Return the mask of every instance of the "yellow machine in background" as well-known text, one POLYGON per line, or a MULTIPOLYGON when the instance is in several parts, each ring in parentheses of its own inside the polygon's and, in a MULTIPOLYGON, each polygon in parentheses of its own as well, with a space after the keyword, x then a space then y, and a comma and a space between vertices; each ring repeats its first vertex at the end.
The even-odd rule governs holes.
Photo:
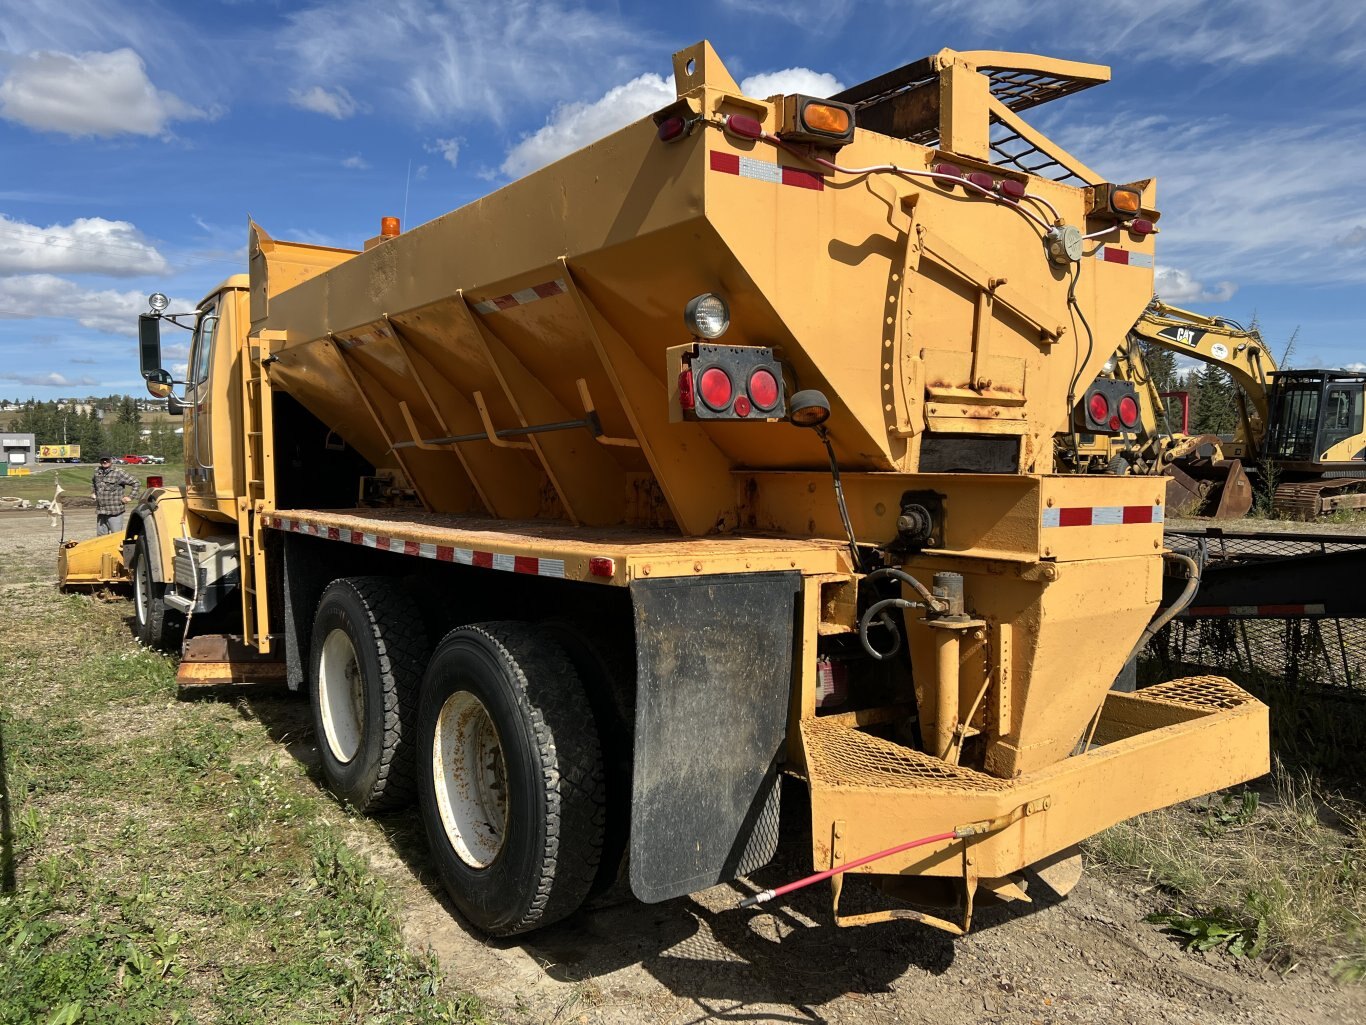
POLYGON ((248 274, 229 279, 194 312, 189 381, 173 382, 160 361, 161 296, 141 322, 143 373, 157 396, 184 387, 187 488, 146 496, 124 539, 143 638, 183 650, 183 682, 250 680, 273 666, 310 695, 324 776, 337 795, 367 811, 418 798, 437 870, 462 914, 491 935, 515 935, 560 919, 621 878, 641 900, 659 901, 747 874, 775 851, 780 773, 809 787, 813 869, 834 879, 837 921, 906 916, 961 933, 979 889, 1022 900, 1021 871, 1070 860, 1078 841, 1123 818, 1259 775, 1268 768, 1266 709, 1226 680, 1204 676, 1120 694, 1110 684, 1160 612, 1165 504, 1160 479, 1056 474, 1053 444, 1079 382, 1091 380, 1152 294, 1154 184, 1109 184, 1022 119, 1019 111, 1107 80, 1107 68, 1027 55, 946 50, 832 97, 745 97, 707 43, 675 55, 676 102, 550 166, 406 234, 391 220, 359 253, 282 241, 251 225, 248 274), (907 906, 842 918, 838 901, 849 877, 949 879, 959 895, 952 915, 907 906))
POLYGON ((1140 414, 1137 423, 1115 434, 1095 435, 1083 454, 1102 463, 1121 455, 1134 473, 1159 473, 1168 476, 1168 506, 1205 511, 1217 518, 1234 518, 1247 514, 1253 503, 1253 484, 1243 466, 1247 464, 1255 475, 1273 477, 1272 513, 1308 519, 1343 509, 1366 508, 1366 467, 1366 374, 1336 370, 1279 370, 1256 329, 1175 307, 1155 299, 1145 309, 1114 356, 1112 378, 1133 384, 1140 414), (1189 434, 1184 422, 1180 431, 1170 429, 1166 407, 1143 359, 1141 344, 1149 344, 1226 370, 1237 387, 1238 428, 1233 438, 1189 434))

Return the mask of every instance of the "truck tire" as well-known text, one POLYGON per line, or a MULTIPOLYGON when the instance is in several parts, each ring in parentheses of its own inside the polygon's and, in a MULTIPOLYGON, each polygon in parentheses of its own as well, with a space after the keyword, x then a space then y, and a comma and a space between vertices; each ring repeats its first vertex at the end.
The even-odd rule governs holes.
POLYGON ((393 810, 411 802, 414 790, 413 759, 417 696, 429 646, 419 611, 397 581, 383 577, 354 577, 335 580, 324 590, 315 615, 309 659, 308 683, 315 732, 324 778, 334 794, 365 814, 393 810))
POLYGON ((464 626, 451 631, 435 650, 424 681, 419 715, 420 807, 432 854, 443 882, 462 914, 481 931, 499 937, 518 935, 565 918, 579 909, 594 883, 604 844, 605 804, 601 748, 591 707, 569 657, 544 631, 528 624, 505 622, 464 626))
POLYGON ((133 578, 136 635, 144 646, 163 651, 179 651, 181 637, 181 618, 165 604, 165 584, 153 578, 148 537, 145 533, 137 537, 130 570, 133 578))

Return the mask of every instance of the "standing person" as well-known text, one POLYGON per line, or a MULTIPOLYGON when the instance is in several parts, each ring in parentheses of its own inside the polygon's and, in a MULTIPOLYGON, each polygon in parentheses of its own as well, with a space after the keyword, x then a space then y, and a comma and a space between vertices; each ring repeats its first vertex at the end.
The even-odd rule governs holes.
POLYGON ((113 467, 111 455, 100 455, 98 468, 92 477, 92 497, 96 504, 97 536, 123 531, 124 505, 131 503, 131 498, 124 494, 124 487, 136 487, 138 482, 124 470, 113 467))

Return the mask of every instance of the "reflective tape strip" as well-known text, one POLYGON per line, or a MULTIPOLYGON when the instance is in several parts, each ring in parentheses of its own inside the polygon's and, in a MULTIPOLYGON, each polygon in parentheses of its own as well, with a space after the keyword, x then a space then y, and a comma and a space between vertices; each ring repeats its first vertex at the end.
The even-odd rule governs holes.
POLYGON ((738 154, 715 151, 710 151, 710 166, 712 170, 774 184, 779 184, 816 191, 823 191, 825 182, 821 174, 800 168, 781 165, 738 154))
POLYGON ((451 563, 538 576, 565 579, 565 560, 503 553, 485 552, 335 527, 324 526, 286 517, 265 517, 264 525, 291 532, 337 540, 375 549, 451 563))
POLYGON ((472 303, 474 310, 482 314, 489 314, 524 305, 567 292, 567 286, 564 279, 557 279, 509 293, 472 303))
POLYGON ((1265 605, 1209 606, 1187 608, 1181 615, 1188 618, 1217 617, 1265 617, 1269 618, 1282 617, 1288 618, 1321 615, 1325 615, 1325 606, 1321 604, 1269 604, 1265 605))
POLYGON ((1139 505, 1134 506, 1076 507, 1047 507, 1042 510, 1041 526, 1045 528, 1079 526, 1115 526, 1135 524, 1164 523, 1164 508, 1159 505, 1139 505))
POLYGON ((1154 267, 1154 259, 1152 255, 1138 253, 1111 246, 1101 246, 1093 253, 1094 258, 1103 262, 1137 267, 1150 268, 1154 267))

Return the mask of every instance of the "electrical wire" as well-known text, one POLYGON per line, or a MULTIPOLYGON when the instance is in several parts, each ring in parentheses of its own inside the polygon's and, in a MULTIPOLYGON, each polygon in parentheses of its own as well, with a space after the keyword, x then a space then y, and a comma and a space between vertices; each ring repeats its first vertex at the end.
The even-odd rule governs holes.
MULTIPOLYGON (((987 188, 980 186, 964 177, 940 172, 915 170, 892 164, 875 165, 859 168, 845 167, 825 158, 812 156, 795 147, 769 132, 761 130, 758 139, 801 159, 840 173, 852 176, 887 173, 907 178, 922 178, 962 186, 970 192, 975 192, 1015 210, 1038 226, 1046 235, 1053 227, 1036 214, 1020 206, 1019 202, 987 188)), ((719 128, 728 133, 732 132, 726 121, 709 120, 704 122, 719 128)), ((1046 199, 1027 193, 1023 197, 1043 203, 1053 209, 1046 199)), ((748 140, 753 137, 737 133, 740 137, 748 140)))
POLYGON ((1080 469, 1080 441, 1073 414, 1076 404, 1075 393, 1081 374, 1091 357, 1094 345, 1094 340, 1089 325, 1086 321, 1075 298, 1075 289, 1081 273, 1080 261, 1076 266, 1069 285, 1067 296, 1067 304, 1074 310, 1086 329, 1088 340, 1086 358, 1080 359, 1080 340, 1074 347, 1074 366, 1067 397, 1067 414, 1071 423, 1071 436, 1074 456, 1080 469))

